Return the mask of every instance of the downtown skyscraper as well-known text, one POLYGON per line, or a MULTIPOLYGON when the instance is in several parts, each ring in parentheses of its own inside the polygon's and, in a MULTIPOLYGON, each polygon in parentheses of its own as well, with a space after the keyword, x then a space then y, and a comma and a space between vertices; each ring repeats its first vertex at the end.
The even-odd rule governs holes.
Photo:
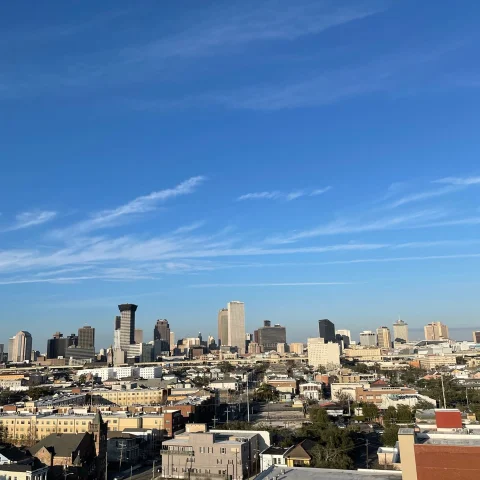
POLYGON ((228 341, 227 345, 237 349, 238 353, 243 354, 245 353, 245 343, 246 339, 245 334, 245 307, 243 302, 237 301, 232 301, 227 304, 228 316, 228 341))
POLYGON ((138 306, 134 304, 122 304, 118 306, 120 313, 120 320, 116 319, 116 326, 119 325, 119 348, 126 351, 129 347, 135 343, 135 314, 138 306))
POLYGON ((404 320, 398 319, 398 321, 393 324, 393 341, 399 343, 404 343, 408 342, 408 324, 403 321, 404 320))
POLYGON ((163 351, 165 352, 170 351, 171 346, 170 343, 170 333, 171 333, 169 324, 168 320, 164 319, 159 319, 156 323, 154 330, 154 344, 156 345, 155 349, 158 353, 163 351))
POLYGON ((334 323, 327 319, 323 319, 318 321, 319 327, 319 337, 324 339, 324 343, 335 342, 336 336, 334 323))
POLYGON ((228 308, 221 308, 218 313, 218 345, 220 346, 224 345, 228 345, 228 308))
POLYGON ((30 333, 25 331, 20 331, 13 337, 9 341, 9 346, 8 357, 9 361, 16 363, 20 363, 31 360, 32 350, 32 337, 30 333))

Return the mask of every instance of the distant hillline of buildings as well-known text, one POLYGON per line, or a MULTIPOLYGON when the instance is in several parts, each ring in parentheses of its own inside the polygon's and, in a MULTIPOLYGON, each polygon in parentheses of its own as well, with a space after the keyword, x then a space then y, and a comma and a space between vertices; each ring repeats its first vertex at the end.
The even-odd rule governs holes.
MULTIPOLYGON (((126 303, 118 306, 120 314, 114 318, 114 337, 112 347, 106 350, 102 349, 100 353, 109 363, 122 364, 130 360, 144 362, 154 361, 161 357, 173 355, 188 355, 206 353, 210 350, 219 350, 224 353, 236 353, 240 355, 248 353, 256 354, 272 351, 284 353, 289 351, 285 327, 266 320, 253 334, 245 332, 245 304, 239 301, 233 301, 218 311, 218 341, 211 335, 204 341, 200 332, 197 337, 184 338, 175 343, 175 335, 166 319, 158 319, 153 330, 153 341, 144 342, 143 330, 136 329, 136 315, 137 305, 126 303)), ((62 333, 57 332, 47 342, 46 359, 57 359, 62 358, 72 365, 94 361, 97 356, 95 348, 95 328, 87 325, 78 329, 78 335, 72 334, 64 337, 62 333)), ((408 342, 408 324, 400 319, 393 324, 393 335, 388 327, 382 326, 373 331, 367 330, 360 332, 359 341, 360 346, 377 346, 381 348, 397 347, 408 342)), ((8 341, 8 356, 4 349, 4 345, 0 343, 0 361, 16 363, 36 361, 40 353, 33 350, 31 333, 25 331, 20 331, 8 341)), ((338 344, 340 352, 354 343, 350 331, 346 329, 335 329, 334 323, 327 319, 318 320, 319 336, 307 341, 311 348, 331 343, 338 344)), ((431 322, 424 327, 425 340, 449 340, 449 331, 447 326, 440 322, 431 322)), ((298 342, 289 345, 293 353, 303 354, 303 344, 298 342)), ((480 331, 473 331, 473 341, 480 344, 480 331)), ((335 347, 320 347, 335 350, 334 355, 336 357, 335 347)))

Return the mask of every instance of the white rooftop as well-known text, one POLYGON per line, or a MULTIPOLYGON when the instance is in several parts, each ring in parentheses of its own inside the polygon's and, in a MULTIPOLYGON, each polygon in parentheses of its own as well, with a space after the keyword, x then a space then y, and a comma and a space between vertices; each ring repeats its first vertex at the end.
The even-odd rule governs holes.
POLYGON ((273 479, 277 477, 282 480, 342 480, 368 480, 372 479, 379 480, 402 480, 402 472, 378 470, 347 470, 325 469, 302 467, 283 467, 273 466, 256 476, 256 480, 262 480, 273 479))

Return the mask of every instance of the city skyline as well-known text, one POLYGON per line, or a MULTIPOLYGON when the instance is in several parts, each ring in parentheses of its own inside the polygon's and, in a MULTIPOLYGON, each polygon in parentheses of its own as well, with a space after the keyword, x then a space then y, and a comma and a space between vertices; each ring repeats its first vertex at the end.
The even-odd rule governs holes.
MULTIPOLYGON (((402 319, 398 318, 387 324, 367 330, 366 324, 359 324, 353 327, 352 331, 345 329, 336 329, 336 324, 328 320, 320 320, 309 319, 307 327, 312 334, 303 337, 296 332, 297 326, 289 329, 285 326, 281 326, 282 329, 287 330, 286 344, 294 343, 298 342, 306 344, 309 338, 319 338, 319 328, 320 322, 326 322, 332 325, 336 333, 343 332, 352 333, 351 340, 361 345, 361 339, 360 334, 365 333, 371 333, 375 338, 374 343, 368 343, 371 345, 379 344, 379 331, 386 328, 393 346, 393 333, 397 325, 406 326, 409 332, 414 332, 409 341, 418 341, 425 340, 427 335, 426 330, 433 322, 425 324, 421 327, 412 329, 408 328, 408 323, 402 319)), ((141 329, 137 328, 137 311, 138 305, 132 304, 120 304, 117 308, 128 312, 133 311, 134 320, 132 325, 128 316, 128 325, 129 329, 128 336, 130 339, 130 326, 134 327, 132 332, 142 332, 142 339, 144 343, 154 342, 156 338, 156 334, 159 324, 165 323, 171 341, 169 320, 165 319, 161 320, 152 320, 150 327, 148 324, 141 329), (153 335, 143 334, 145 329, 148 332, 152 330, 153 325, 153 335)), ((120 333, 121 321, 121 316, 116 315, 111 330, 101 335, 97 345, 97 328, 94 326, 89 326, 85 325, 78 327, 78 333, 88 331, 88 338, 92 339, 95 344, 95 351, 97 352, 102 348, 115 347, 115 332, 120 333), (102 343, 102 338, 110 339, 102 343)), ((48 355, 52 338, 61 338, 64 342, 74 337, 77 344, 80 336, 74 333, 62 335, 64 334, 58 331, 50 335, 45 334, 45 343, 41 335, 41 340, 35 339, 34 335, 31 335, 32 341, 32 349, 48 355)), ((450 327, 446 324, 446 331, 449 335, 449 339, 460 341, 470 341, 476 330, 469 327, 463 328, 450 327)), ((184 334, 177 337, 179 340, 183 338, 194 338, 198 332, 188 330, 184 330, 184 334)), ((245 333, 254 337, 259 325, 250 327, 246 322, 245 333)), ((204 337, 212 337, 217 340, 216 334, 218 334, 218 317, 215 320, 215 329, 212 336, 211 332, 205 332, 204 337)), ((242 313, 244 313, 244 302, 232 301, 227 303, 227 307, 230 304, 240 304, 242 309, 242 313)), ((262 320, 263 325, 270 325, 275 322, 269 320, 262 320)), ((223 308, 217 312, 217 316, 222 312, 228 313, 228 308, 223 308)), ((9 341, 4 341, 6 351, 8 351, 9 341)), ((280 327, 276 321, 272 327, 280 327)), ((14 337, 9 337, 10 343, 14 337)), ((0 338, 0 345, 3 343, 0 338)), ((182 332, 182 328, 178 329, 182 332)), ((138 342, 134 342, 131 346, 138 342)))
POLYGON ((178 337, 193 335, 199 323, 206 334, 216 335, 217 309, 234 297, 247 304, 246 325, 251 332, 265 317, 286 327, 299 342, 315 334, 314 318, 331 318, 335 324, 354 333, 392 323, 399 313, 407 320, 412 338, 429 322, 439 321, 451 326, 452 335, 469 339, 478 326, 476 263, 480 261, 478 194, 480 187, 476 118, 480 105, 478 75, 474 67, 479 33, 476 25, 480 4, 467 1, 463 7, 450 0, 429 8, 411 0, 374 2, 306 0, 238 3, 203 6, 187 0, 184 7, 154 3, 137 8, 124 8, 109 0, 85 5, 50 4, 39 10, 8 3, 0 20, 0 44, 5 49, 0 89, 0 105, 4 114, 0 203, 0 342, 7 344, 17 326, 30 332, 38 348, 56 331, 73 332, 86 321, 96 328, 97 344, 109 345, 112 305, 131 300, 141 305, 136 325, 147 333, 153 319, 169 318, 178 337), (455 334, 454 325, 466 329, 455 334))

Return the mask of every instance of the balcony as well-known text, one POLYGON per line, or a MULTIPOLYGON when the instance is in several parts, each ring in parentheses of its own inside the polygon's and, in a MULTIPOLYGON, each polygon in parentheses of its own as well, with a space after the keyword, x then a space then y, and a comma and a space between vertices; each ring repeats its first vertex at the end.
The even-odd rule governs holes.
POLYGON ((195 452, 193 451, 185 451, 174 449, 164 449, 166 448, 162 449, 160 453, 163 455, 178 455, 191 456, 191 457, 195 456, 195 452))

